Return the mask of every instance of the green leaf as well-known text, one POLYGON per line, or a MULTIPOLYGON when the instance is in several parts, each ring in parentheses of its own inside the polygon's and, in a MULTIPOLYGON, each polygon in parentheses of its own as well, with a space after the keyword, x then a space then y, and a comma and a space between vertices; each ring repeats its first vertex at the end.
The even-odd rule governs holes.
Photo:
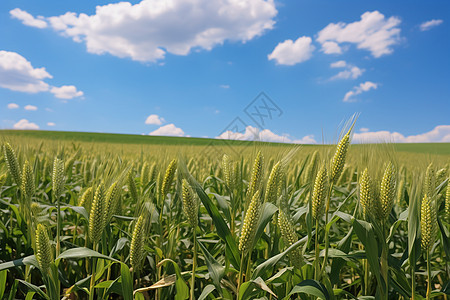
POLYGON ((119 261, 111 257, 102 254, 98 252, 88 248, 82 247, 79 247, 75 248, 69 249, 60 254, 56 259, 56 261, 58 261, 62 259, 82 259, 88 257, 93 257, 100 258, 113 261, 115 262, 119 262, 119 261))
POLYGON ((236 269, 240 269, 240 255, 235 241, 232 236, 229 228, 227 224, 220 214, 215 204, 211 200, 205 192, 198 182, 197 182, 192 178, 190 181, 191 186, 193 187, 211 217, 216 228, 218 234, 221 239, 224 240, 231 256, 229 257, 231 262, 236 269))
POLYGON ((324 300, 329 300, 330 298, 327 290, 324 285, 319 282, 315 280, 308 279, 303 281, 299 284, 294 287, 289 294, 289 296, 299 293, 303 293, 305 294, 314 296, 324 300))
POLYGON ((287 255, 291 251, 295 249, 307 241, 308 236, 306 236, 293 244, 289 247, 283 252, 276 255, 270 258, 257 266, 254 271, 251 278, 255 279, 258 277, 262 276, 263 273, 268 270, 271 270, 278 262, 280 260, 287 255))
POLYGON ((124 300, 133 300, 133 280, 130 273, 129 268, 126 264, 122 263, 121 264, 121 268, 122 288, 122 295, 124 298, 124 300))
POLYGON ((216 260, 209 252, 206 248, 201 242, 197 240, 198 245, 199 245, 202 252, 203 252, 209 273, 215 287, 220 293, 221 291, 221 287, 220 282, 225 274, 225 268, 219 263, 216 260))
POLYGON ((17 281, 21 284, 25 286, 28 289, 38 294, 45 299, 50 300, 50 298, 37 286, 26 281, 18 279, 17 281))
POLYGON ((206 299, 206 298, 209 294, 215 290, 215 286, 210 284, 211 285, 207 285, 203 290, 201 294, 198 299, 198 300, 202 300, 206 299))
POLYGON ((362 243, 364 245, 367 258, 371 269, 376 278, 378 283, 384 288, 384 282, 381 278, 380 267, 378 259, 379 257, 377 239, 376 241, 374 230, 371 224, 367 222, 361 220, 353 219, 353 227, 359 239, 362 243))
POLYGON ((189 298, 189 289, 181 274, 180 268, 179 267, 177 263, 170 259, 164 259, 157 265, 158 267, 165 263, 170 262, 174 267, 176 274, 177 278, 175 283, 176 289, 176 291, 175 300, 184 300, 188 298, 189 298))
POLYGON ((3 296, 5 291, 7 275, 8 270, 4 270, 0 271, 0 299, 3 299, 3 296))
POLYGON ((34 255, 31 255, 26 257, 11 261, 0 264, 0 271, 3 270, 8 269, 13 267, 17 267, 27 265, 32 265, 38 268, 39 268, 38 262, 37 261, 34 255))
POLYGON ((263 204, 262 208, 262 212, 260 217, 259 220, 256 233, 253 242, 251 249, 253 249, 263 233, 267 224, 272 220, 272 216, 278 211, 278 208, 273 204, 267 202, 263 204))
POLYGON ((26 296, 25 300, 33 300, 33 296, 35 295, 35 292, 31 291, 29 291, 26 296))

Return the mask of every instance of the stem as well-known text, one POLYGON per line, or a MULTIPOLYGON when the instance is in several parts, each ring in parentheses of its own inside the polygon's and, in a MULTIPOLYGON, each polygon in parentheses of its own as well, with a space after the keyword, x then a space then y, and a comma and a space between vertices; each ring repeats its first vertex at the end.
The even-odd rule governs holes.
POLYGON ((369 286, 369 266, 368 261, 366 258, 364 261, 365 276, 364 277, 364 287, 365 295, 369 295, 369 290, 368 292, 369 286))
POLYGON ((56 239, 57 237, 56 252, 56 257, 58 257, 60 253, 60 226, 61 228, 60 221, 60 206, 59 197, 58 197, 56 202, 57 202, 57 233, 56 239))
POLYGON ((384 299, 388 299, 388 294, 389 290, 388 285, 388 245, 386 241, 385 228, 385 224, 383 221, 382 226, 382 230, 384 243, 382 248, 381 265, 381 273, 385 284, 385 288, 384 299))
POLYGON ((328 257, 329 237, 328 231, 326 228, 328 224, 328 215, 330 206, 331 196, 333 188, 333 186, 334 185, 330 184, 329 193, 328 191, 327 197, 325 213, 325 252, 324 259, 321 271, 321 273, 325 272, 325 270, 327 263, 328 257))
POLYGON ((197 263, 197 240, 195 231, 195 227, 194 229, 194 238, 193 236, 194 246, 193 260, 192 273, 191 285, 190 298, 192 300, 194 300, 195 280, 195 271, 197 263))
POLYGON ((242 250, 241 255, 240 268, 238 281, 237 292, 238 299, 239 297, 239 293, 240 287, 242 283, 243 275, 244 259, 244 253, 242 250))
POLYGON ((410 264, 411 270, 412 270, 411 277, 412 294, 411 300, 415 300, 415 266, 414 266, 410 264))
MULTIPOLYGON (((92 259, 92 271, 90 283, 90 287, 89 300, 94 300, 94 288, 95 284, 96 266, 96 259, 94 256, 92 259)), ((95 241, 93 244, 93 248, 96 252, 97 249, 97 245, 95 241)))
POLYGON ((314 278, 316 280, 318 280, 319 274, 319 268, 320 266, 319 261, 320 249, 318 241, 318 237, 319 221, 317 217, 316 221, 315 234, 315 259, 314 263, 315 267, 314 278))
POLYGON ((431 291, 431 268, 430 255, 430 251, 431 250, 427 249, 427 267, 428 281, 427 288, 426 299, 428 300, 430 299, 431 291))

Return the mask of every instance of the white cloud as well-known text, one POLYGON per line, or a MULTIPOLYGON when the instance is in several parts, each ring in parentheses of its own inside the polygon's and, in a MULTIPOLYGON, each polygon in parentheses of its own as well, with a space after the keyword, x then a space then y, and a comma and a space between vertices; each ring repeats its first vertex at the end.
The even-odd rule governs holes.
POLYGON ((43 18, 44 17, 39 16, 35 18, 30 14, 29 13, 18 8, 16 8, 10 11, 10 15, 14 18, 21 20, 23 24, 28 26, 40 28, 46 28, 48 24, 47 23, 43 18))
POLYGON ((287 65, 291 66, 305 61, 311 58, 313 52, 315 48, 311 43, 313 42, 310 37, 303 36, 298 38, 295 42, 290 39, 278 44, 273 51, 273 52, 268 55, 268 60, 275 60, 277 64, 283 65, 287 65))
POLYGON ((325 41, 327 42, 323 42, 322 45, 321 51, 325 53, 326 54, 341 54, 342 52, 342 50, 338 43, 330 41, 325 41))
POLYGON ((372 89, 377 89, 378 85, 377 83, 369 82, 371 81, 367 81, 363 83, 362 83, 358 86, 356 86, 350 91, 345 94, 343 101, 346 102, 352 102, 356 101, 354 98, 354 96, 358 95, 364 92, 366 92, 372 89))
POLYGON ((219 88, 228 89, 230 88, 230 85, 223 84, 219 86, 221 87, 219 88))
POLYGON ((25 110, 32 111, 36 111, 38 109, 37 106, 30 105, 26 105, 24 108, 25 110))
POLYGON ((76 97, 80 97, 84 95, 83 91, 78 91, 76 87, 72 85, 63 85, 65 86, 57 87, 52 87, 50 91, 56 98, 63 99, 71 99, 76 97))
POLYGON ((173 124, 167 124, 149 133, 149 135, 160 136, 185 136, 185 135, 184 131, 180 128, 177 127, 173 124))
POLYGON ((42 80, 53 77, 43 68, 33 68, 30 62, 20 55, 18 53, 0 50, 0 87, 6 88, 15 91, 34 93, 48 91, 49 85, 42 80))
POLYGON ((215 138, 218 139, 226 139, 237 140, 256 141, 273 142, 284 143, 297 143, 301 144, 305 143, 316 143, 312 135, 306 136, 299 140, 292 140, 288 134, 277 135, 268 129, 261 130, 258 128, 251 126, 247 126, 244 133, 238 132, 234 132, 229 130, 224 132, 220 135, 215 138))
POLYGON ((365 70, 351 64, 350 64, 343 60, 341 60, 330 64, 331 69, 332 68, 345 68, 347 69, 342 71, 330 78, 330 80, 343 79, 348 79, 350 78, 355 79, 361 76, 365 70))
POLYGON ((56 125, 54 122, 48 122, 47 125, 48 126, 52 127, 56 125))
POLYGON ((421 134, 415 135, 406 136, 402 134, 397 132, 381 131, 371 132, 355 133, 353 136, 353 141, 356 143, 382 143, 386 142, 405 143, 423 143, 446 142, 450 142, 450 125, 438 125, 433 130, 421 134))
POLYGON ((434 20, 427 21, 420 24, 420 29, 421 31, 425 31, 429 30, 434 27, 438 26, 443 23, 443 20, 439 19, 432 19, 434 20))
POLYGON ((373 56, 378 58, 383 55, 389 54, 393 52, 392 46, 396 44, 400 41, 400 30, 399 26, 401 22, 399 18, 393 17, 386 19, 384 15, 377 11, 367 12, 361 15, 361 20, 347 24, 343 22, 336 23, 331 23, 318 33, 317 41, 322 44, 322 49, 326 54, 329 47, 328 42, 334 42, 338 44, 345 43, 349 43, 356 44, 358 49, 364 49, 370 51, 373 56))
POLYGON ((8 109, 18 109, 19 107, 19 105, 15 103, 9 103, 7 106, 8 109))
POLYGON ((78 91, 74 85, 58 87, 52 87, 43 80, 53 78, 53 76, 48 73, 44 67, 40 68, 34 68, 30 62, 26 58, 15 52, 11 52, 2 50, 0 52, 0 87, 9 89, 15 91, 31 93, 46 92, 52 92, 57 98, 68 99, 84 95, 82 91, 78 91))
POLYGON ((330 64, 330 67, 333 68, 342 68, 347 66, 347 65, 346 61, 342 60, 341 60, 330 64))
POLYGON ((299 140, 294 140, 293 143, 300 144, 315 144, 318 142, 314 139, 314 135, 308 135, 299 140))
POLYGON ((144 0, 136 4, 124 1, 96 7, 95 14, 91 15, 80 13, 68 12, 63 15, 47 18, 52 28, 58 31, 64 36, 70 37, 76 42, 85 42, 88 52, 96 54, 108 53, 121 58, 130 58, 137 61, 152 62, 163 59, 167 53, 178 55, 188 55, 192 49, 201 49, 210 50, 217 45, 221 45, 226 41, 240 41, 245 43, 273 28, 275 22, 273 18, 278 14, 273 0, 249 0, 245 1, 225 0, 220 1, 200 0, 183 1, 179 0, 167 1, 144 0))
POLYGON ((365 127, 361 128, 360 127, 360 132, 368 132, 371 130, 368 128, 363 128, 365 127))
POLYGON ((148 116, 145 122, 145 124, 156 125, 160 125, 164 123, 165 122, 164 118, 161 117, 155 114, 152 114, 148 116))
POLYGON ((13 127, 15 129, 31 129, 35 130, 39 129, 39 126, 37 124, 30 122, 26 119, 21 119, 21 120, 14 124, 13 127))

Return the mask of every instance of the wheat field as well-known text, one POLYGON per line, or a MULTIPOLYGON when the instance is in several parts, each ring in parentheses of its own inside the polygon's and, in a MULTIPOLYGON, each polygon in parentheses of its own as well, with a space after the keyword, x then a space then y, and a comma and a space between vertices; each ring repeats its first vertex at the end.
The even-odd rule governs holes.
POLYGON ((2 135, 0 162, 0 299, 331 299, 446 299, 450 293, 450 206, 449 169, 450 157, 447 153, 405 152, 393 145, 352 145, 351 130, 345 131, 334 145, 313 146, 273 145, 267 143, 166 145, 50 139, 10 133, 2 135))

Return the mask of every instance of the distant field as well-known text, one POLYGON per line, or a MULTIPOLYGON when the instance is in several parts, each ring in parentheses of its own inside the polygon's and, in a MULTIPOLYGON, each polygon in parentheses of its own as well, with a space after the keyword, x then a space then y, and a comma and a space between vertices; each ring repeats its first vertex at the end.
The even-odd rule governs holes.
MULTIPOLYGON (((252 145, 253 142, 212 139, 205 138, 181 137, 152 136, 124 134, 99 133, 79 132, 47 131, 24 130, 0 130, 0 137, 8 138, 9 137, 16 137, 46 139, 57 141, 70 141, 104 143, 125 144, 170 145, 179 145, 198 146, 215 145, 220 146, 225 144, 238 146, 252 145)), ((404 152, 428 154, 450 155, 450 143, 416 143, 412 144, 393 144, 394 149, 399 152, 404 152)), ((262 145, 284 147, 289 146, 289 144, 279 143, 258 143, 262 145)), ((318 147, 311 145, 304 145, 308 147, 318 147)), ((357 148, 360 145, 353 145, 357 148)))

